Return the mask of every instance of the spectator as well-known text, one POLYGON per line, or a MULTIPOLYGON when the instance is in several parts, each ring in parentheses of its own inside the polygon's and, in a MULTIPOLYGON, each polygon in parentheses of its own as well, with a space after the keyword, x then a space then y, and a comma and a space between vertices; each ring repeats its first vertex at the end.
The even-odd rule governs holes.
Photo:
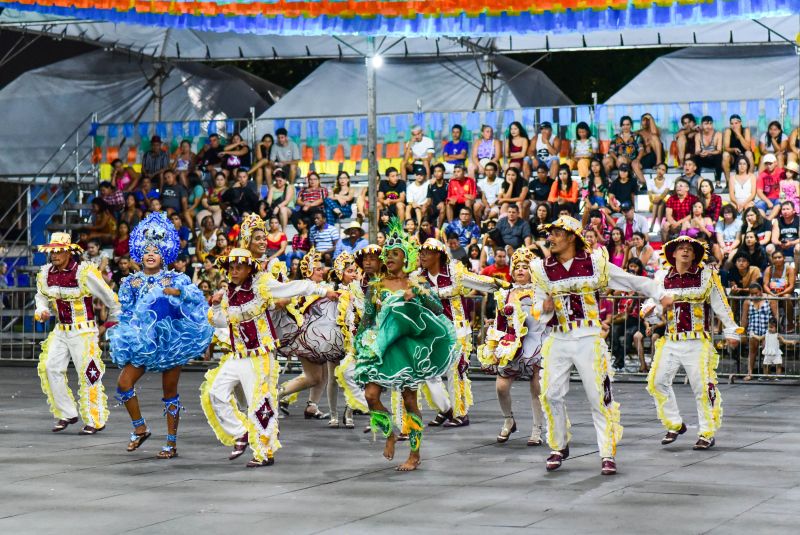
POLYGON ((477 186, 474 179, 466 176, 464 168, 460 166, 455 166, 453 175, 449 182, 447 191, 446 206, 447 220, 452 222, 456 215, 460 213, 461 208, 465 207, 472 212, 477 193, 477 186))
POLYGON ((553 210, 566 209, 573 215, 577 212, 580 189, 580 183, 572 180, 571 171, 568 165, 561 164, 558 171, 558 176, 552 187, 548 200, 553 206, 553 210))
POLYGON ((784 201, 780 206, 780 217, 775 218, 772 222, 773 227, 772 234, 772 242, 776 249, 782 251, 783 255, 787 257, 796 257, 796 260, 800 261, 800 256, 796 255, 800 250, 800 219, 795 212, 793 203, 790 201, 784 201))
POLYGON ((436 227, 439 228, 443 226, 445 218, 447 214, 446 205, 449 183, 444 178, 445 167, 441 164, 436 164, 433 168, 433 177, 428 186, 428 201, 425 212, 427 213, 431 221, 436 221, 436 227))
POLYGON ((792 162, 796 162, 800 163, 800 127, 794 129, 790 135, 788 140, 787 163, 792 162))
POLYGON ((757 267, 752 265, 750 257, 746 252, 740 250, 734 255, 731 263, 733 267, 727 274, 728 285, 731 295, 748 295, 751 284, 757 285, 761 294, 762 275, 761 270, 757 267))
POLYGON ((590 229, 595 231, 598 242, 602 247, 609 242, 611 230, 615 224, 613 219, 600 210, 591 210, 584 212, 583 220, 582 221, 586 230, 590 229))
POLYGON ((161 202, 159 198, 151 198, 148 203, 148 207, 145 213, 146 216, 149 213, 161 212, 163 211, 161 202))
POLYGON ((177 183, 177 178, 173 169, 167 169, 162 174, 162 179, 160 197, 162 208, 170 215, 176 213, 180 215, 186 213, 188 209, 188 190, 182 185, 177 183))
MULTIPOLYGON (((224 149, 221 145, 219 135, 215 133, 208 135, 208 141, 198 153, 196 160, 200 165, 200 169, 212 176, 221 171, 222 158, 220 154, 224 149)), ((223 175, 225 176, 227 180, 227 175, 223 175)))
POLYGON ((218 233, 213 219, 211 215, 207 215, 200 220, 201 224, 201 231, 195 233, 195 241, 196 245, 195 249, 198 259, 202 261, 215 250, 218 233))
POLYGON ((608 257, 612 264, 624 269, 626 258, 626 249, 623 231, 617 227, 611 229, 610 239, 606 247, 608 251, 608 257))
POLYGON ((189 238, 191 237, 191 233, 190 229, 183 225, 182 219, 180 215, 176 213, 174 213, 169 217, 175 229, 178 234, 180 247, 179 251, 179 255, 184 255, 188 256, 189 238))
POLYGON ((405 219, 406 188, 406 184, 405 180, 401 180, 397 169, 393 167, 389 167, 386 171, 386 179, 381 181, 378 192, 378 209, 382 211, 386 211, 391 215, 395 216, 400 219, 405 219))
POLYGON ((249 177, 246 170, 240 169, 236 171, 236 181, 234 187, 227 189, 222 196, 222 201, 226 204, 226 208, 234 208, 236 219, 240 219, 244 214, 251 213, 257 213, 259 206, 259 200, 256 194, 249 186, 249 177))
MULTIPOLYGON (((506 171, 497 199, 500 209, 500 217, 507 215, 508 206, 512 204, 522 206, 528 196, 528 182, 522 175, 522 171, 515 167, 509 167, 506 171)), ((524 212, 521 216, 525 217, 524 212)))
POLYGON ((133 273, 132 272, 132 262, 129 255, 123 255, 116 261, 116 269, 112 271, 112 277, 111 279, 114 285, 114 287, 118 292, 122 279, 133 273))
POLYGON ((511 282, 510 267, 508 261, 508 256, 505 250, 501 247, 497 247, 494 251, 494 262, 481 270, 480 274, 486 276, 501 278, 507 282, 511 282))
POLYGON ((99 186, 100 198, 105 201, 109 208, 117 218, 125 205, 125 199, 122 192, 114 188, 111 182, 107 181, 100 181, 99 186))
POLYGON ((654 169, 663 162, 665 155, 660 131, 654 117, 649 113, 644 113, 640 119, 640 129, 637 133, 643 139, 642 150, 644 153, 640 161, 643 169, 654 169))
POLYGON ((520 172, 520 176, 530 176, 530 169, 524 169, 525 165, 525 158, 528 152, 529 141, 527 132, 520 122, 514 121, 509 125, 508 136, 505 142, 504 152, 508 161, 508 167, 516 168, 520 172))
POLYGON ((497 226, 491 234, 492 238, 498 246, 506 247, 508 251, 512 252, 523 245, 528 246, 532 244, 532 237, 529 224, 524 220, 520 218, 520 214, 519 207, 515 205, 509 205, 506 218, 501 218, 498 222, 497 226))
POLYGON ((141 178, 140 174, 134 170, 132 166, 125 166, 120 159, 114 159, 111 164, 111 181, 116 190, 126 193, 135 190, 141 178))
POLYGON ((757 180, 755 174, 749 171, 750 162, 743 156, 739 156, 736 160, 734 173, 730 177, 728 183, 730 202, 741 212, 753 205, 756 198, 757 184, 757 180))
POLYGON ((683 167, 683 172, 680 178, 686 181, 690 186, 690 194, 697 196, 699 191, 699 184, 703 177, 697 173, 698 169, 697 163, 694 157, 689 157, 684 160, 683 167))
POLYGON ((639 182, 644 184, 644 177, 642 172, 641 159, 644 155, 643 139, 639 134, 632 131, 632 119, 628 116, 623 116, 620 120, 620 132, 611 140, 609 151, 605 156, 603 161, 607 174, 624 164, 628 164, 639 182))
MULTIPOLYGON (((492 162, 500 169, 500 160, 503 156, 501 142, 494 138, 492 126, 486 125, 481 125, 481 137, 479 141, 473 144, 470 161, 469 172, 471 175, 477 177, 485 175, 485 164, 492 162)), ((455 167, 453 172, 455 173, 455 167)))
POLYGON ((346 237, 338 241, 336 245, 333 257, 336 258, 343 252, 353 253, 368 246, 369 242, 364 237, 364 230, 358 222, 354 221, 344 230, 346 237))
POLYGON ((424 243, 427 239, 431 238, 439 240, 439 231, 437 227, 432 226, 430 221, 426 219, 423 219, 419 226, 417 233, 417 240, 420 244, 424 243))
POLYGON ((193 278, 193 268, 189 264, 189 256, 185 254, 180 254, 176 259, 171 266, 171 269, 177 273, 185 275, 191 279, 193 278))
POLYGON ((635 299, 630 292, 618 292, 619 297, 616 301, 615 313, 612 318, 611 332, 610 334, 612 349, 612 353, 614 357, 613 366, 616 371, 620 372, 624 371, 626 354, 634 347, 634 335, 644 329, 638 313, 639 307, 639 299, 635 299))
POLYGON ((686 159, 693 156, 696 145, 696 138, 699 133, 699 128, 695 116, 688 112, 681 117, 681 127, 675 136, 675 139, 677 148, 678 164, 682 166, 686 159))
POLYGON ((460 241, 458 235, 451 233, 447 233, 446 236, 447 242, 447 246, 451 257, 458 262, 462 262, 463 260, 467 258, 467 253, 465 249, 460 245, 460 241))
POLYGON ((716 224, 715 230, 718 248, 716 254, 717 260, 720 266, 735 255, 740 243, 739 239, 743 222, 738 218, 738 214, 733 206, 729 204, 722 208, 722 218, 716 224))
POLYGON ((428 190, 429 184, 426 178, 426 171, 424 167, 420 166, 416 166, 414 172, 414 181, 408 184, 406 188, 407 216, 414 219, 417 224, 421 223, 426 215, 425 211, 428 199, 428 190))
POLYGON ((147 212, 150 208, 150 201, 153 199, 159 199, 160 195, 158 191, 152 189, 152 180, 148 177, 143 177, 139 182, 139 190, 134 192, 134 193, 139 204, 140 210, 147 212))
POLYGON ((526 204, 527 206, 526 211, 536 212, 534 208, 542 204, 547 204, 555 180, 549 177, 549 170, 546 165, 542 164, 535 169, 536 176, 529 181, 529 195, 530 199, 526 204))
POLYGON ((193 279, 194 284, 198 285, 203 282, 207 283, 212 293, 215 292, 221 288, 225 282, 225 276, 222 272, 216 265, 214 257, 209 255, 202 263, 202 267, 194 272, 193 279))
POLYGON ((255 162, 248 172, 250 176, 255 175, 256 188, 260 198, 264 196, 262 190, 262 185, 272 183, 272 177, 274 168, 271 156, 271 151, 274 144, 274 137, 270 134, 265 134, 255 148, 255 162))
POLYGON ((314 216, 317 212, 324 213, 325 210, 324 203, 328 196, 327 188, 321 187, 321 177, 314 171, 310 171, 307 176, 307 186, 299 190, 295 203, 293 219, 300 217, 310 218, 313 220, 314 216))
POLYGON ((129 250, 130 228, 125 221, 119 221, 117 225, 117 231, 112 243, 113 251, 113 256, 115 261, 124 256, 129 255, 129 250))
POLYGON ((269 190, 267 195, 262 205, 265 218, 269 218, 275 216, 279 218, 282 227, 286 227, 295 207, 295 186, 287 181, 285 174, 282 169, 276 169, 273 175, 274 184, 269 190))
POLYGON ((796 213, 800 211, 800 186, 798 183, 798 170, 800 170, 800 165, 796 162, 791 162, 786 165, 784 178, 779 182, 781 200, 792 202, 796 213))
POLYGON ((178 176, 180 182, 184 187, 189 188, 189 183, 188 174, 195 171, 196 154, 192 152, 190 140, 182 140, 178 148, 172 158, 172 168, 178 176))
POLYGON ((539 131, 530 142, 528 151, 528 155, 532 160, 533 167, 537 167, 544 164, 548 169, 550 177, 554 179, 557 178, 559 169, 561 140, 554 132, 550 122, 544 121, 539 126, 539 131))
POLYGON ((101 273, 106 280, 110 280, 110 264, 108 256, 101 250, 101 241, 95 238, 90 238, 87 242, 87 246, 85 251, 83 254, 83 260, 94 265, 101 273))
POLYGON ((583 236, 588 248, 592 251, 602 246, 598 241, 598 237, 596 232, 593 229, 589 228, 583 231, 583 236))
POLYGON ((589 168, 589 175, 587 179, 586 189, 585 193, 584 210, 602 210, 610 214, 609 203, 609 198, 610 185, 602 165, 599 161, 593 160, 589 168))
POLYGON ((752 378, 755 359, 762 340, 768 329, 771 320, 776 317, 771 310, 771 306, 773 302, 769 302, 763 298, 763 294, 757 284, 753 284, 748 288, 749 294, 749 299, 744 301, 743 307, 746 312, 742 317, 742 327, 747 333, 749 354, 748 357, 748 374, 742 379, 749 382, 752 378))
POLYGON ((187 208, 184 214, 184 219, 190 229, 194 230, 196 223, 199 221, 198 216, 200 213, 205 211, 202 205, 202 202, 206 194, 201 178, 196 172, 193 171, 188 173, 187 177, 189 188, 187 202, 187 208))
POLYGON ((284 259, 288 243, 288 239, 278 217, 273 216, 269 220, 269 230, 266 237, 267 246, 265 254, 267 255, 266 264, 275 259, 284 259))
MULTIPOLYGON (((401 178, 405 182, 407 178, 407 174, 414 171, 414 166, 421 166, 424 168, 426 177, 430 177, 431 162, 435 154, 435 148, 434 141, 430 138, 424 135, 422 126, 414 125, 411 130, 411 139, 406 143, 403 160, 401 168, 401 178)), ((397 216, 402 219, 404 216, 397 216)))
POLYGON ((757 197, 755 205, 767 219, 774 219, 780 211, 780 181, 784 179, 785 175, 785 170, 778 165, 775 154, 765 154, 761 159, 761 163, 763 170, 759 173, 756 184, 756 193, 757 197))
POLYGON ((714 129, 713 117, 708 116, 703 116, 701 120, 701 129, 699 133, 695 138, 695 153, 694 158, 699 169, 705 168, 714 170, 715 176, 718 180, 722 172, 722 155, 723 153, 722 134, 714 129))
POLYGON ((747 231, 742 233, 741 243, 738 252, 745 254, 749 257, 750 264, 762 271, 766 268, 769 262, 768 256, 763 246, 758 242, 758 238, 755 232, 751 231, 747 231))
POLYGON ((297 234, 291 239, 292 251, 286 256, 290 261, 302 259, 310 249, 312 244, 309 235, 310 221, 304 217, 300 217, 295 223, 297 234))
POLYGON ((161 181, 161 174, 165 171, 170 168, 170 158, 166 151, 162 149, 162 142, 159 136, 155 135, 151 137, 150 146, 150 150, 144 153, 141 160, 142 170, 142 176, 161 181))
POLYGON ((618 219, 615 225, 623 231, 624 240, 626 243, 630 242, 633 238, 634 233, 638 232, 643 233, 648 231, 648 224, 645 217, 636 213, 634 206, 626 202, 621 204, 621 209, 624 217, 618 219))
POLYGON ((581 178, 585 178, 590 176, 590 166, 594 159, 599 147, 597 139, 591 135, 591 130, 586 122, 581 121, 576 125, 575 138, 571 143, 570 154, 573 168, 577 168, 578 173, 581 178))
POLYGON ((668 241, 679 233, 684 223, 691 219, 691 212, 693 204, 698 201, 697 197, 689 193, 689 184, 685 179, 677 178, 675 186, 675 193, 669 197, 666 203, 666 220, 661 230, 662 242, 668 241))
POLYGON ((105 202, 100 198, 95 198, 91 201, 92 223, 84 228, 88 233, 88 240, 94 240, 103 245, 112 245, 115 236, 117 224, 116 219, 105 202))
POLYGON ((656 175, 646 177, 647 192, 650 203, 650 209, 653 215, 653 218, 650 225, 650 231, 652 231, 656 225, 661 226, 664 216, 666 199, 673 186, 673 181, 666 176, 667 166, 663 161, 656 166, 656 175))
POLYGON ((386 236, 384 232, 380 230, 377 234, 376 239, 376 244, 381 247, 383 247, 385 243, 386 236))
POLYGON ((460 246, 466 249, 470 245, 478 243, 481 235, 480 229, 476 223, 472 220, 471 211, 465 207, 460 210, 458 220, 451 221, 448 225, 446 231, 446 236, 454 235, 458 238, 460 246))
POLYGON ((754 157, 751 149, 752 145, 749 128, 743 127, 741 117, 737 114, 732 114, 729 120, 729 127, 724 130, 723 137, 722 167, 726 177, 730 181, 731 168, 738 169, 738 160, 742 157, 748 164, 744 171, 737 171, 744 175, 754 168, 754 157))
POLYGON ((481 249, 478 244, 473 244, 468 247, 467 253, 470 266, 470 271, 476 274, 479 274, 481 270, 480 259, 481 249))
POLYGON ((769 246, 772 242, 772 225, 770 221, 765 220, 759 211, 754 207, 749 207, 743 213, 743 224, 742 233, 752 231, 757 235, 759 244, 765 247, 769 246))
POLYGON ((270 156, 273 162, 275 162, 274 169, 282 168, 290 183, 293 185, 298 175, 298 165, 301 159, 300 150, 296 143, 288 138, 288 133, 286 129, 282 127, 275 131, 277 142, 271 148, 270 156))
POLYGON ((498 247, 492 238, 490 234, 496 227, 497 223, 497 219, 491 219, 482 226, 482 242, 480 245, 481 252, 480 257, 482 269, 495 262, 495 251, 498 247))
POLYGON ((646 234, 641 231, 635 231, 630 241, 626 243, 628 263, 632 260, 638 260, 642 265, 647 276, 652 277, 658 268, 658 259, 653 248, 648 242, 646 234))
POLYGON ((138 224, 142 217, 142 212, 139 206, 134 193, 125 193, 125 204, 122 212, 120 213, 119 218, 120 222, 124 221, 128 224, 129 228, 133 228, 138 224))
POLYGON ((763 283, 764 292, 767 296, 785 298, 787 300, 770 300, 773 317, 779 320, 779 325, 785 325, 787 333, 793 333, 795 329, 793 302, 791 298, 794 292, 796 279, 795 265, 786 263, 784 253, 779 249, 771 254, 771 263, 764 272, 763 283), (783 317, 779 312, 779 304, 785 304, 783 317))
POLYGON ((324 198, 324 204, 327 218, 329 223, 334 224, 338 220, 342 218, 350 218, 352 215, 352 205, 355 199, 355 195, 350 183, 350 175, 345 171, 341 171, 337 177, 336 183, 333 189, 333 196, 324 198))
MULTIPOLYGON (((239 169, 248 171, 252 165, 251 158, 250 149, 238 132, 234 132, 229 142, 219 154, 222 159, 221 165, 223 169, 231 173, 239 169)), ((256 188, 256 194, 260 199, 260 188, 256 188)))
POLYGON ((451 140, 444 145, 443 152, 443 163, 445 172, 452 173, 455 165, 465 166, 469 147, 467 142, 461 139, 463 130, 461 125, 457 124, 451 128, 451 140))
POLYGON ((703 203, 705 215, 715 224, 719 219, 720 213, 722 206, 722 200, 720 196, 714 193, 714 183, 710 180, 706 179, 702 179, 699 184, 698 191, 698 199, 703 203))
POLYGON ((533 241, 541 247, 544 247, 547 237, 547 232, 541 227, 551 222, 550 209, 548 203, 538 204, 529 224, 531 231, 533 241))
POLYGON ((219 230, 216 233, 215 245, 214 246, 210 253, 211 256, 218 258, 222 256, 228 256, 232 248, 229 244, 227 237, 223 231, 219 230))
POLYGON ((775 163, 778 168, 782 168, 785 163, 785 155, 788 149, 788 139, 783 133, 781 125, 778 121, 773 121, 769 123, 767 130, 760 138, 759 147, 759 151, 762 156, 759 168, 762 172, 767 169, 765 163, 767 162, 766 155, 771 155, 775 157, 775 163))
POLYGON ((630 175, 630 166, 626 163, 621 163, 618 169, 618 178, 609 186, 608 205, 611 213, 617 213, 622 211, 622 204, 625 203, 635 206, 639 185, 630 175))
POLYGON ((201 201, 202 210, 198 213, 197 217, 201 222, 207 214, 212 216, 215 226, 218 227, 222 224, 222 198, 227 190, 227 180, 224 173, 218 172, 214 177, 213 187, 207 190, 205 197, 201 201))
POLYGON ((500 213, 498 204, 498 200, 504 181, 497 178, 497 165, 490 161, 484 168, 485 176, 479 180, 477 186, 481 197, 475 200, 475 213, 476 219, 483 220, 487 218, 498 217, 500 213))
POLYGON ((309 236, 312 246, 314 246, 317 252, 322 255, 324 263, 330 267, 334 251, 339 238, 339 232, 335 227, 327 223, 324 213, 320 212, 316 212, 313 219, 314 223, 309 232, 309 236))
POLYGON ((717 247, 714 240, 715 224, 705 214, 704 206, 701 201, 695 200, 691 207, 691 216, 682 226, 681 235, 686 235, 703 240, 713 241, 712 249, 717 247))

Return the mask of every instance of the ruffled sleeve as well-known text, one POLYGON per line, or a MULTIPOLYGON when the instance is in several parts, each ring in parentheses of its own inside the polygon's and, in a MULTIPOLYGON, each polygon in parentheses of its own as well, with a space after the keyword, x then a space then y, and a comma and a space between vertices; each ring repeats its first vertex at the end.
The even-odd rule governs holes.
POLYGON ((191 281, 185 274, 175 273, 171 283, 168 287, 174 288, 180 291, 180 296, 168 296, 169 303, 174 306, 179 306, 183 304, 192 306, 196 306, 207 303, 205 297, 201 291, 191 281))
POLYGON ((134 308, 136 303, 136 293, 131 283, 135 276, 133 275, 129 275, 123 279, 120 285, 118 296, 121 308, 120 315, 120 319, 129 319, 132 317, 134 308))

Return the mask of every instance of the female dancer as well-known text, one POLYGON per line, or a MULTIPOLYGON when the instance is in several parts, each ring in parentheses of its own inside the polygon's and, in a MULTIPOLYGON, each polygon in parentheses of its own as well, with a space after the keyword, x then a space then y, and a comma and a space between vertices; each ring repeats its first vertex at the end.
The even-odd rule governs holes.
POLYGON ((529 380, 532 400, 533 426, 527 446, 538 446, 542 444, 542 427, 544 420, 541 403, 539 374, 542 358, 540 352, 547 324, 538 321, 529 313, 533 302, 533 291, 531 265, 535 253, 521 247, 512 255, 511 272, 514 281, 512 287, 496 291, 497 313, 493 324, 487 331, 486 343, 478 348, 478 357, 486 373, 496 375, 496 393, 505 420, 497 439, 498 444, 508 442, 511 433, 516 432, 517 426, 513 415, 510 391, 514 380, 529 380))
POLYGON ((120 286, 119 298, 122 309, 119 325, 109 330, 110 350, 112 361, 122 369, 118 381, 116 400, 125 405, 132 419, 133 431, 127 448, 129 452, 138 449, 151 434, 140 411, 135 385, 146 371, 162 372, 164 413, 167 418, 167 443, 158 454, 158 458, 169 459, 177 456, 176 441, 181 406, 178 388, 181 366, 193 358, 203 355, 211 340, 214 331, 207 318, 209 308, 202 293, 186 275, 166 269, 177 257, 180 246, 178 234, 164 212, 150 213, 131 233, 130 248, 132 259, 143 266, 143 270, 125 277, 120 286))
POLYGON ((392 460, 397 439, 392 427, 391 417, 380 399, 382 388, 401 390, 405 411, 402 432, 409 434, 410 456, 396 469, 400 471, 413 471, 419 466, 423 424, 417 401, 417 387, 426 380, 443 375, 457 355, 455 331, 451 322, 444 317, 442 304, 425 282, 408 276, 416 269, 418 250, 398 219, 392 218, 381 256, 386 268, 386 274, 370 284, 365 300, 366 305, 355 343, 357 358, 355 378, 358 383, 365 385, 365 394, 369 407, 373 432, 380 431, 386 439, 383 457, 392 460))

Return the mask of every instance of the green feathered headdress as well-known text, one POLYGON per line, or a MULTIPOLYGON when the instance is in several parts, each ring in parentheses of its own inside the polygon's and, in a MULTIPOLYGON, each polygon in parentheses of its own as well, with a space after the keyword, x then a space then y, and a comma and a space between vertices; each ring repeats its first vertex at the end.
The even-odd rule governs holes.
POLYGON ((417 245, 404 229, 401 219, 394 217, 390 220, 380 258, 385 264, 387 252, 392 249, 402 249, 405 255, 404 268, 404 272, 409 273, 413 272, 417 267, 419 250, 417 245))

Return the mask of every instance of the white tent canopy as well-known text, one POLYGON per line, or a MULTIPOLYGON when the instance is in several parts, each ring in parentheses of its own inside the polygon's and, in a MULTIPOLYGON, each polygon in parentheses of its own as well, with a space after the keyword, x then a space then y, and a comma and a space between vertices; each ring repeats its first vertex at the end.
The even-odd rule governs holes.
MULTIPOLYGON (((156 103, 152 86, 157 67, 149 61, 131 60, 103 51, 96 51, 26 72, 0 91, 0 107, 3 111, 6 128, 0 130, 0 175, 33 175, 39 173, 57 149, 66 141, 75 144, 75 132, 83 139, 88 131, 92 114, 96 113, 98 122, 118 123, 153 120, 156 103)), ((240 78, 197 63, 183 62, 163 65, 167 73, 161 85, 161 116, 164 121, 234 117, 248 117, 252 106, 261 114, 269 105, 253 88, 240 78)), ((75 161, 58 166, 59 160, 54 160, 43 169, 45 173, 68 172, 75 161)))
POLYGON ((688 48, 660 57, 608 100, 606 104, 638 104, 703 101, 730 101, 776 99, 780 97, 780 87, 784 87, 784 96, 787 100, 800 98, 800 58, 792 45, 771 47, 710 47, 688 48))
MULTIPOLYGON (((442 58, 438 59, 389 59, 377 71, 377 114, 461 111, 474 104, 477 110, 489 110, 489 94, 481 91, 482 83, 481 71, 485 66, 466 58, 442 58)), ((340 61, 328 60, 315 70, 262 115, 261 119, 316 118, 330 116, 363 116, 367 113, 366 74, 363 61, 351 60, 340 61)), ((571 100, 542 72, 505 57, 497 56, 494 60, 499 79, 495 80, 494 109, 517 109, 525 107, 571 105, 571 100)))
MULTIPOLYGON (((114 49, 126 50, 147 56, 195 60, 287 59, 312 57, 321 58, 361 57, 366 55, 365 37, 355 36, 281 36, 207 32, 71 19, 5 9, 0 15, 0 27, 79 40, 114 49)), ((618 31, 602 31, 498 37, 465 40, 457 38, 394 38, 378 39, 379 49, 384 56, 440 56, 473 55, 477 43, 479 48, 488 47, 501 54, 566 50, 585 50, 632 47, 678 47, 726 43, 740 45, 791 42, 800 31, 800 15, 789 15, 751 20, 741 19, 709 24, 690 24, 685 26, 632 29, 620 27, 618 31)))

